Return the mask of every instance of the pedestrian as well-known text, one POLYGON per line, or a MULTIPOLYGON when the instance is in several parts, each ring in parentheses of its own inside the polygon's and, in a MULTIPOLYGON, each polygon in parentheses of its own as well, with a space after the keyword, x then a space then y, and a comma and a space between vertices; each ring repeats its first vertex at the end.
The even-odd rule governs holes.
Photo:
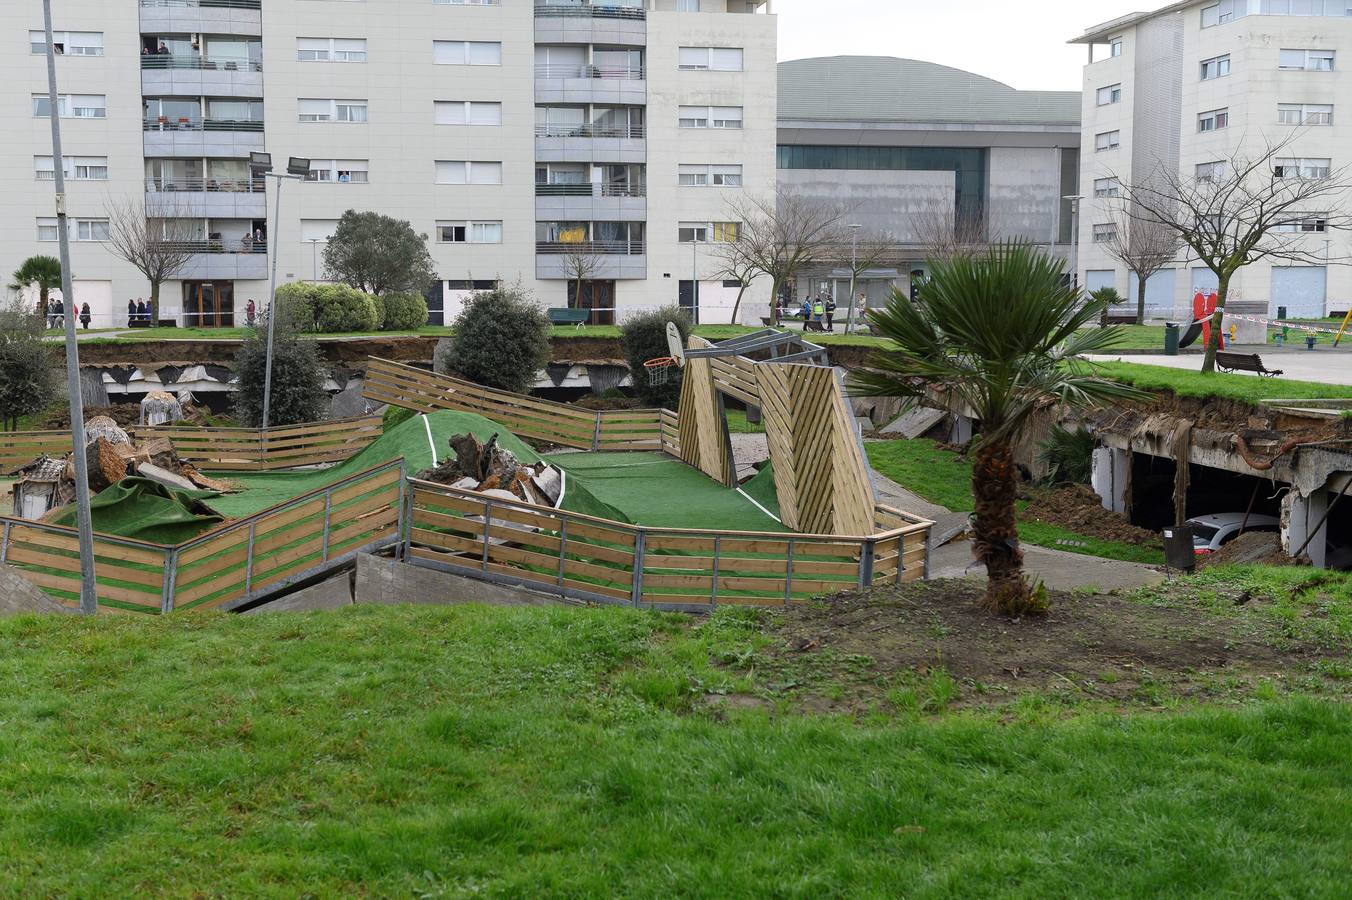
POLYGON ((157 55, 170 55, 170 50, 164 42, 160 42, 157 51, 156 50, 157 55))
POLYGON ((833 320, 836 309, 836 304, 832 294, 828 293, 826 296, 824 308, 825 312, 826 327, 827 331, 833 331, 833 320))
POLYGON ((253 249, 253 237, 251 232, 246 232, 241 240, 242 249, 244 253, 251 253, 253 249))
POLYGON ((266 244, 263 230, 260 228, 255 230, 254 235, 254 252, 266 252, 266 244))
POLYGON ((136 306, 136 319, 138 323, 148 321, 149 315, 147 310, 147 306, 143 300, 138 299, 136 306))
POLYGON ((805 296, 801 309, 801 314, 803 322, 803 330, 805 333, 808 329, 808 325, 811 317, 811 299, 810 294, 805 296))
POLYGON ((127 310, 127 323, 129 328, 134 326, 137 314, 136 301, 129 298, 127 310))
POLYGON ((254 299, 250 298, 247 302, 246 307, 246 322, 249 327, 254 327, 256 322, 256 305, 254 299))
POLYGON ((55 317, 54 313, 55 309, 55 300, 52 299, 48 301, 45 311, 46 322, 46 326, 49 330, 54 327, 53 325, 55 317))
POLYGON ((813 319, 816 326, 815 330, 822 331, 822 324, 825 313, 825 302, 819 293, 813 305, 813 319))
POLYGON ((64 305, 62 300, 58 299, 56 302, 55 313, 55 327, 64 327, 64 305))
POLYGON ((90 326, 92 316, 89 304, 86 302, 81 305, 79 313, 79 318, 83 328, 87 330, 90 326))

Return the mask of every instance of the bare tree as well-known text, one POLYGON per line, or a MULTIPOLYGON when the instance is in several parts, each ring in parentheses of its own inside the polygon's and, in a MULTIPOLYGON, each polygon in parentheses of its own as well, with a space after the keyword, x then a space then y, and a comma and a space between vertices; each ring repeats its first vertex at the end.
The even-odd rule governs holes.
POLYGON ((740 251, 745 270, 771 278, 771 319, 777 324, 779 320, 778 303, 782 289, 807 265, 826 256, 826 250, 832 242, 843 211, 840 206, 810 199, 783 185, 772 196, 741 196, 728 202, 729 214, 739 223, 737 243, 743 245, 740 251))
POLYGON ((591 251, 586 243, 580 242, 574 246, 570 246, 563 258, 563 267, 569 278, 575 282, 575 302, 578 307, 582 307, 583 301, 583 284, 600 270, 602 263, 601 257, 591 251))
POLYGON ((1316 168, 1298 159, 1284 160, 1291 140, 1265 144, 1264 151, 1256 156, 1233 155, 1225 160, 1199 167, 1190 175, 1161 166, 1142 181, 1123 185, 1122 205, 1133 220, 1165 227, 1217 276, 1217 301, 1201 372, 1212 373, 1221 336, 1225 305, 1233 276, 1243 268, 1266 258, 1322 265, 1327 259, 1306 243, 1302 230, 1322 231, 1347 227, 1349 219, 1345 212, 1346 170, 1316 168))
POLYGON ((736 281, 738 285, 738 292, 732 311, 731 324, 738 324, 739 308, 745 293, 756 279, 764 273, 754 262, 762 255, 753 248, 750 240, 743 230, 739 230, 738 240, 719 242, 714 245, 713 256, 718 262, 718 267, 712 275, 723 280, 736 281))
POLYGON ((854 321, 857 286, 859 278, 862 274, 881 265, 888 260, 900 256, 897 238, 888 232, 846 228, 838 229, 831 250, 831 260, 834 265, 850 273, 851 286, 847 309, 845 333, 849 333, 854 321))
POLYGON ((981 254, 998 239, 988 231, 985 206, 977 201, 960 205, 944 204, 927 205, 911 215, 911 226, 927 260, 944 260, 981 254))
POLYGON ((1159 222, 1132 217, 1125 208, 1116 212, 1113 235, 1104 243, 1104 250, 1120 262, 1137 277, 1136 325, 1144 324, 1146 288, 1149 278, 1175 261, 1182 246, 1179 236, 1174 230, 1159 222))
POLYGON ((150 317, 153 324, 159 321, 159 297, 161 285, 179 274, 195 253, 203 252, 201 236, 196 234, 196 224, 189 225, 184 221, 193 217, 192 209, 170 200, 148 200, 139 195, 116 200, 110 199, 105 204, 105 212, 108 218, 108 235, 105 245, 107 250, 137 268, 147 279, 150 285, 150 317))

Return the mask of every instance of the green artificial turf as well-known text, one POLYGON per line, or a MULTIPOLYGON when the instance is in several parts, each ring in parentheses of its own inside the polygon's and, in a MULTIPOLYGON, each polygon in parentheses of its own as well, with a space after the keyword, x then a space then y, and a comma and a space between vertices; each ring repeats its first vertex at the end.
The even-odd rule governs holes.
POLYGON ((756 657, 748 611, 724 610, 697 629, 674 617, 623 609, 357 606, 331 612, 240 617, 213 613, 162 617, 0 619, 0 809, 0 895, 17 896, 951 897, 1344 896, 1352 844, 1352 710, 1299 696, 1231 708, 1185 706, 1168 714, 1023 703, 997 713, 917 713, 882 704, 856 717, 707 705, 705 698, 745 690, 747 678, 713 663, 756 657))
MULTIPOLYGON (((603 452, 599 453, 565 453, 545 457, 568 472, 570 480, 577 478, 601 502, 618 509, 631 524, 653 527, 764 531, 787 531, 784 527, 761 511, 747 498, 716 483, 694 468, 663 454, 639 452, 603 452)), ((759 499, 773 513, 778 514, 778 508, 759 499)))
MULTIPOLYGON (((1092 365, 1101 375, 1149 390, 1161 391, 1166 390, 1184 397, 1229 399, 1254 404, 1266 399, 1331 399, 1352 397, 1352 386, 1293 380, 1282 377, 1267 378, 1238 374, 1216 373, 1205 375, 1199 371, 1123 362, 1097 362, 1092 365)), ((1197 365, 1200 370, 1201 359, 1199 355, 1197 365)))

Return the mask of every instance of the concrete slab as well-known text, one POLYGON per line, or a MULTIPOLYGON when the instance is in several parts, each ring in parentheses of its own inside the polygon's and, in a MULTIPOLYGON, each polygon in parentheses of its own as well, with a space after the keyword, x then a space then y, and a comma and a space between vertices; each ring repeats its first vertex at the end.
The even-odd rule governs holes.
POLYGON ((195 484, 183 477, 162 468, 149 463, 141 463, 137 468, 137 474, 143 477, 161 484, 173 489, 182 490, 193 490, 197 489, 195 484))
MULTIPOLYGON (((1093 588, 1101 590, 1132 589, 1161 582, 1167 576, 1156 567, 1055 550, 1024 544, 1025 569, 1030 579, 1043 581, 1049 589, 1066 590, 1093 588)), ((970 542, 961 539, 935 550, 931 558, 930 578, 985 578, 985 569, 973 559, 970 542)))
POLYGON ((18 569, 5 565, 0 565, 0 615, 19 614, 74 614, 79 611, 65 607, 49 596, 22 575, 18 569))
POLYGON ((330 609, 353 605, 353 573, 349 570, 324 581, 246 611, 241 615, 251 615, 261 613, 330 609))
POLYGON ((503 606, 581 605, 557 595, 485 582, 400 562, 390 558, 362 553, 357 559, 354 599, 358 603, 446 605, 473 603, 503 606))
POLYGON ((926 407, 917 407, 904 414, 881 429, 881 433, 885 434, 894 435, 908 439, 914 439, 919 437, 941 422, 947 414, 943 411, 926 407))

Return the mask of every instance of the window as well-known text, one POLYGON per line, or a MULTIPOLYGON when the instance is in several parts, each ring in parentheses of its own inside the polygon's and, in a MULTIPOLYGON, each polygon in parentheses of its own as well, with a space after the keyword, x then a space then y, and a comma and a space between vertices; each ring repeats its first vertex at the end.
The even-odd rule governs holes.
POLYGON ((679 111, 678 127, 688 128, 741 129, 743 125, 743 107, 712 107, 680 106, 679 111))
POLYGON ((1206 28, 1230 22, 1234 17, 1234 0, 1221 0, 1221 2, 1202 8, 1201 13, 1201 27, 1206 28))
MULTIPOLYGON (((104 181, 108 179, 107 157, 74 157, 66 156, 64 160, 63 170, 66 178, 76 180, 104 181)), ((34 156, 35 176, 37 180, 54 180, 53 158, 49 156, 34 156)))
POLYGON ((366 39, 313 38, 297 37, 297 60, 302 61, 367 62, 366 39))
POLYGON ((461 243, 498 244, 502 243, 502 221, 438 221, 436 225, 437 241, 441 243, 461 243))
POLYGON ((1110 57, 1120 57, 1123 52, 1123 37, 1112 38, 1110 42, 1110 57))
POLYGON ((299 122, 321 122, 366 123, 368 119, 368 106, 366 100, 328 99, 311 99, 303 98, 298 101, 299 122))
POLYGON ((1107 132, 1098 133, 1095 138, 1095 147, 1096 151, 1101 151, 1115 149, 1120 145, 1120 131, 1115 130, 1107 132))
POLYGON ((1099 198, 1112 198, 1119 197, 1121 192, 1121 187, 1120 180, 1114 177, 1097 178, 1093 184, 1094 197, 1099 198))
POLYGON ((1213 110, 1198 114, 1198 132, 1205 132, 1223 129, 1228 126, 1228 108, 1213 110))
POLYGON ((1293 213, 1291 218, 1278 224, 1274 230, 1289 233, 1326 233, 1328 226, 1328 219, 1326 213, 1293 213))
POLYGON ((109 236, 109 219, 75 219, 75 241, 107 241, 109 236))
POLYGON ((336 231, 338 224, 338 219, 300 219, 302 242, 319 241, 328 241, 336 231))
MULTIPOLYGON (((63 118, 106 118, 106 97, 102 95, 58 95, 59 114, 63 118)), ((46 94, 32 94, 33 115, 37 117, 48 117, 50 113, 50 103, 46 94)))
POLYGON ((437 64, 464 65, 501 65, 501 42, 453 41, 433 41, 433 61, 437 64))
POLYGON ((502 163, 495 161, 440 161, 435 161, 435 180, 437 184, 461 185, 466 184, 502 185, 502 163))
POLYGON ((743 48, 702 47, 680 47, 679 52, 679 69, 686 70, 738 71, 743 71, 743 48))
POLYGON ((677 12, 700 12, 700 0, 677 0, 677 12))
POLYGON ((742 187, 742 165, 725 165, 681 164, 678 168, 678 185, 685 186, 742 187))
POLYGON ((1097 89, 1096 101, 1098 106, 1104 106, 1119 103, 1121 100, 1121 83, 1103 87, 1097 89))
POLYGON ((1286 125, 1333 125, 1333 106, 1316 104, 1279 104, 1278 109, 1279 123, 1286 125))
POLYGON ((1095 243, 1103 243, 1111 241, 1116 238, 1117 232, 1116 224, 1110 223, 1104 224, 1094 224, 1092 227, 1092 241, 1095 243))
POLYGON ((1310 179, 1325 178, 1329 176, 1331 171, 1331 158, 1279 158, 1275 160, 1274 177, 1281 178, 1301 178, 1310 179))
POLYGON ((312 159, 306 180, 339 183, 369 183, 369 160, 319 159, 312 159))
POLYGON ((59 240, 58 220, 53 217, 40 217, 36 220, 37 226, 37 239, 42 242, 59 240))
POLYGON ((1227 170, 1227 162, 1223 161, 1209 161, 1195 165, 1195 180, 1200 181, 1207 182, 1219 180, 1225 177, 1227 170))
POLYGON ((739 223, 733 222, 681 222, 678 226, 678 242, 683 243, 691 243, 724 242, 731 243, 737 240, 739 227, 739 223))
MULTIPOLYGON (((104 56, 103 32, 77 32, 53 31, 53 46, 56 54, 78 56, 104 56)), ((30 38, 31 54, 45 54, 46 50, 45 31, 40 30, 29 31, 30 38)))
POLYGON ((501 125, 501 102, 461 101, 434 101, 435 123, 441 125, 501 125))
POLYGON ((1230 75, 1231 68, 1231 57, 1227 54, 1201 61, 1200 74, 1201 80, 1209 80, 1230 75))
POLYGON ((1281 49, 1279 56, 1279 69, 1286 70, 1309 71, 1334 71, 1336 51, 1330 50, 1300 49, 1281 49))

